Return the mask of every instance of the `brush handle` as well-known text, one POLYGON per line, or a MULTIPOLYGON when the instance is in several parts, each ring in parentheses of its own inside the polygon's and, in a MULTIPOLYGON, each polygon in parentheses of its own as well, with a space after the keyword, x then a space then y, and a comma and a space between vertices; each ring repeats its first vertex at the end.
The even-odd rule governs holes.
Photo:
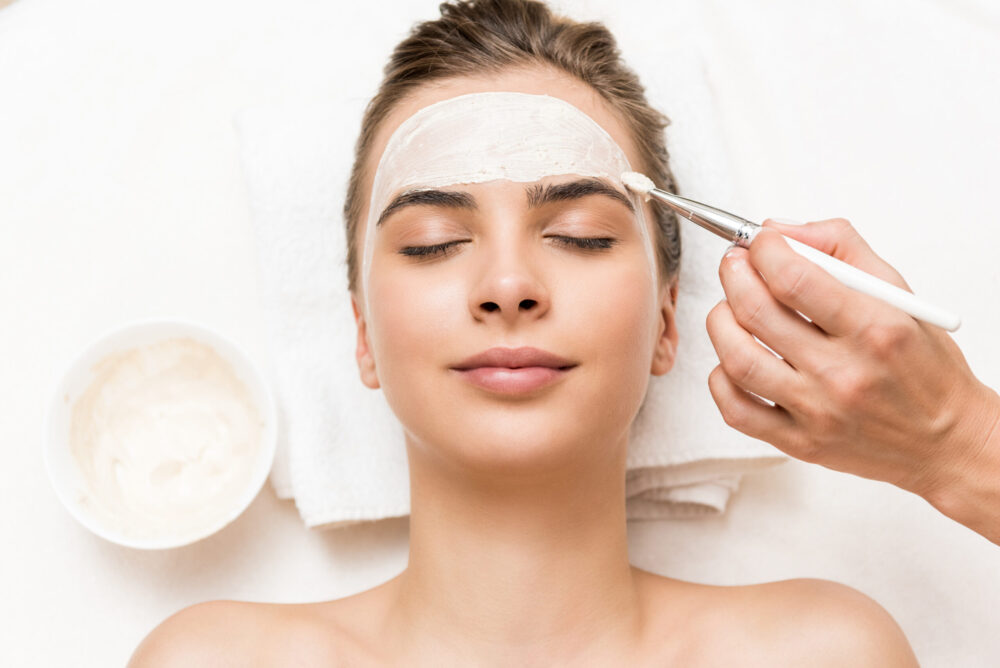
POLYGON ((956 331, 962 322, 959 316, 921 300, 911 293, 873 276, 857 268, 787 236, 782 235, 791 248, 797 253, 818 265, 848 287, 868 295, 882 300, 902 310, 913 317, 950 331, 956 331))

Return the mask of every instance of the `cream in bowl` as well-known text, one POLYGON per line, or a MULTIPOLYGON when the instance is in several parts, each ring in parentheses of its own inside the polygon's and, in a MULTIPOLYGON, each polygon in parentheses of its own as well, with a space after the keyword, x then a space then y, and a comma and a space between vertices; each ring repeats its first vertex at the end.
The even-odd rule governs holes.
POLYGON ((107 335, 88 347, 71 367, 52 398, 47 416, 46 463, 57 494, 74 517, 100 536, 123 545, 146 549, 182 546, 213 534, 237 517, 257 495, 270 470, 276 443, 276 413, 272 395, 251 360, 230 341, 203 326, 180 321, 154 320, 130 324, 107 335))

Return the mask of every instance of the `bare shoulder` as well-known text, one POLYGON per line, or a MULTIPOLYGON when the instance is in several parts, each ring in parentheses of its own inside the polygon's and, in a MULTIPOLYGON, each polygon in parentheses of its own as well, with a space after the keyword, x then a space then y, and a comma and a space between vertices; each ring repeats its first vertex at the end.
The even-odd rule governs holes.
POLYGON ((801 578, 754 585, 745 588, 745 610, 752 615, 750 624, 745 627, 752 636, 767 640, 771 647, 780 648, 782 653, 796 662, 801 661, 809 665, 852 666, 918 666, 917 660, 900 626, 882 606, 865 594, 849 586, 823 579, 801 578))
POLYGON ((304 612, 307 606, 217 600, 189 606, 172 615, 151 631, 135 649, 127 668, 150 668, 209 665, 218 666, 329 665, 337 658, 338 644, 335 631, 314 616, 304 612))
POLYGON ((772 666, 779 665, 912 667, 918 664, 903 631, 887 611, 870 597, 851 587, 828 580, 805 578, 738 586, 721 586, 691 583, 642 573, 650 606, 646 617, 651 620, 650 664, 714 666, 772 666))

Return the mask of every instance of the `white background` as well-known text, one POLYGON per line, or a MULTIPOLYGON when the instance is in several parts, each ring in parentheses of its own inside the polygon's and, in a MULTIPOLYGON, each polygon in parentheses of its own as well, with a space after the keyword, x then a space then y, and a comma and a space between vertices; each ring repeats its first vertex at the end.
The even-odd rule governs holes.
MULTIPOLYGON (((367 589, 397 574, 406 564, 406 519, 325 532, 305 530, 292 503, 277 500, 268 485, 241 518, 209 539, 181 549, 145 553, 107 543, 79 527, 54 497, 40 457, 44 402, 70 359, 89 341, 120 323, 142 317, 173 316, 201 321, 232 337, 260 361, 268 356, 258 304, 254 245, 232 116, 240 107, 281 101, 371 97, 388 53, 414 21, 435 17, 437 1, 356 4, 217 0, 170 2, 18 0, 0 11, 0 418, 3 549, 0 554, 0 661, 5 665, 123 665, 138 642, 160 621, 187 605, 215 598, 292 603, 335 598, 367 589)), ((659 44, 681 38, 704 52, 738 181, 740 213, 750 219, 847 217, 919 294, 962 313, 965 324, 955 336, 980 379, 1000 388, 996 212, 992 199, 1000 173, 1000 10, 991 0, 868 2, 742 2, 663 0, 656 2, 560 2, 573 18, 605 20, 657 101, 670 96, 655 87, 659 44)), ((747 478, 724 516, 705 520, 630 524, 631 561, 648 570, 703 583, 740 584, 796 577, 822 577, 846 583, 873 597, 901 623, 923 666, 983 666, 1000 664, 1000 548, 936 513, 926 502, 886 485, 794 462, 747 478)), ((356 120, 342 131, 357 134, 356 120)))

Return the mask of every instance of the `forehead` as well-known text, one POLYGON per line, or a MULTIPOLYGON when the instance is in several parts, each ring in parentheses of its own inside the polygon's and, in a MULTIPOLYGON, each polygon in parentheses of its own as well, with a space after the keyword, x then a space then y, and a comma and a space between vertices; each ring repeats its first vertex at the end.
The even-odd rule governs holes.
POLYGON ((546 95, 564 100, 583 112, 607 132, 624 153, 634 168, 642 168, 635 143, 624 123, 595 90, 588 85, 564 73, 547 68, 533 67, 507 70, 493 75, 447 79, 422 85, 397 104, 380 126, 366 161, 362 198, 365 208, 362 219, 366 216, 375 171, 390 139, 399 126, 419 110, 436 103, 470 93, 493 92, 513 92, 546 95))

